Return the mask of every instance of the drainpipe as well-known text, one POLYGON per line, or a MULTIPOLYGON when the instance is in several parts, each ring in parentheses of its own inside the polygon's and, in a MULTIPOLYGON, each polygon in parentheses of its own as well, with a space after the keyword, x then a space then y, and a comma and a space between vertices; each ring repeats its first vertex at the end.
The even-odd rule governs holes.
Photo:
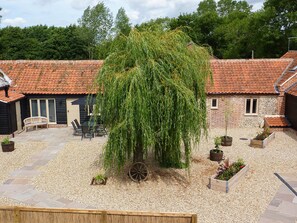
POLYGON ((5 92, 5 97, 7 97, 8 99, 9 95, 8 94, 9 86, 7 86, 4 88, 5 92))

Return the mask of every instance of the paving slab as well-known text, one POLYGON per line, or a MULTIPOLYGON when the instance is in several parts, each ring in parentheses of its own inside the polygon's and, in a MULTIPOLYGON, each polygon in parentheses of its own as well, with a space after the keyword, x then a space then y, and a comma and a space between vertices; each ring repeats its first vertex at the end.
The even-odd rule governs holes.
POLYGON ((262 215, 259 220, 259 223, 296 223, 297 221, 297 197, 292 189, 296 189, 292 186, 295 186, 297 182, 297 173, 281 173, 283 174, 279 174, 282 178, 289 186, 289 188, 287 185, 283 184, 280 186, 278 191, 270 203, 265 211, 262 215))

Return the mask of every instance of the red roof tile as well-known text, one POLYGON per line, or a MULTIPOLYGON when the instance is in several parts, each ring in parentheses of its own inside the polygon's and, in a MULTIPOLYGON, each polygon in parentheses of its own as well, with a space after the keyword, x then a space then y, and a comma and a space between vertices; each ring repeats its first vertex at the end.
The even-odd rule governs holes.
POLYGON ((271 127, 287 127, 291 126, 291 125, 285 117, 265 117, 264 119, 268 126, 271 127))
POLYGON ((9 103, 15 101, 16 101, 25 97, 25 95, 17 93, 17 92, 9 90, 8 92, 8 96, 10 97, 5 97, 5 92, 4 90, 0 90, 0 102, 9 103))
POLYGON ((287 93, 289 94, 297 97, 297 82, 287 93))
POLYGON ((208 85, 207 90, 207 94, 276 94, 274 86, 275 83, 292 61, 292 59, 261 59, 241 60, 235 59, 233 60, 211 60, 211 65, 213 73, 213 85, 208 85))
POLYGON ((297 68, 295 71, 291 70, 297 66, 297 51, 289 51, 280 58, 285 59, 293 59, 293 60, 287 71, 280 79, 278 84, 281 85, 294 75, 297 71, 297 68))
POLYGON ((92 87, 96 76, 104 61, 94 60, 68 61, 53 61, 21 60, 19 61, 0 61, 0 67, 13 81, 12 85, 16 91, 26 94, 80 94, 95 93, 95 91, 92 87))

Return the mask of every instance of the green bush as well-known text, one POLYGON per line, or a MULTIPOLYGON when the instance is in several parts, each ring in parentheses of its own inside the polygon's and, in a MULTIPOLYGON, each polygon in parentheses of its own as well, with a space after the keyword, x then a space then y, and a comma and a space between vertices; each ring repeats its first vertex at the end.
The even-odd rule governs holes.
POLYGON ((5 137, 2 141, 2 142, 4 145, 8 145, 10 142, 9 137, 5 137))
POLYGON ((233 163, 230 167, 227 167, 220 173, 218 175, 216 178, 216 179, 228 181, 230 179, 237 173, 245 166, 245 164, 243 160, 244 159, 238 159, 237 161, 233 163))

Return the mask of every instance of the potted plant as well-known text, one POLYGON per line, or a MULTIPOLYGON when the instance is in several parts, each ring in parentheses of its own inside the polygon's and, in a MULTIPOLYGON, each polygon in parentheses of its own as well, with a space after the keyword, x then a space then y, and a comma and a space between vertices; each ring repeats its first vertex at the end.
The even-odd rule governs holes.
POLYGON ((221 161, 223 157, 223 151, 219 149, 219 147, 221 144, 221 137, 218 137, 218 136, 214 138, 215 149, 210 150, 210 160, 213 161, 221 161))
POLYGON ((106 185, 107 179, 107 177, 103 174, 98 174, 98 175, 92 178, 91 185, 106 185))
POLYGON ((14 151, 14 141, 10 141, 9 138, 10 137, 6 137, 2 140, 1 144, 3 153, 4 152, 9 152, 14 151))
POLYGON ((271 142, 275 137, 275 133, 270 131, 271 130, 267 127, 265 127, 262 132, 258 132, 257 136, 250 141, 250 146, 254 147, 265 148, 269 142, 271 142))
POLYGON ((229 122, 229 119, 232 113, 232 109, 229 103, 227 101, 225 104, 224 119, 225 117, 225 135, 221 137, 221 145, 224 146, 231 146, 232 144, 232 137, 227 135, 228 126, 229 122))

